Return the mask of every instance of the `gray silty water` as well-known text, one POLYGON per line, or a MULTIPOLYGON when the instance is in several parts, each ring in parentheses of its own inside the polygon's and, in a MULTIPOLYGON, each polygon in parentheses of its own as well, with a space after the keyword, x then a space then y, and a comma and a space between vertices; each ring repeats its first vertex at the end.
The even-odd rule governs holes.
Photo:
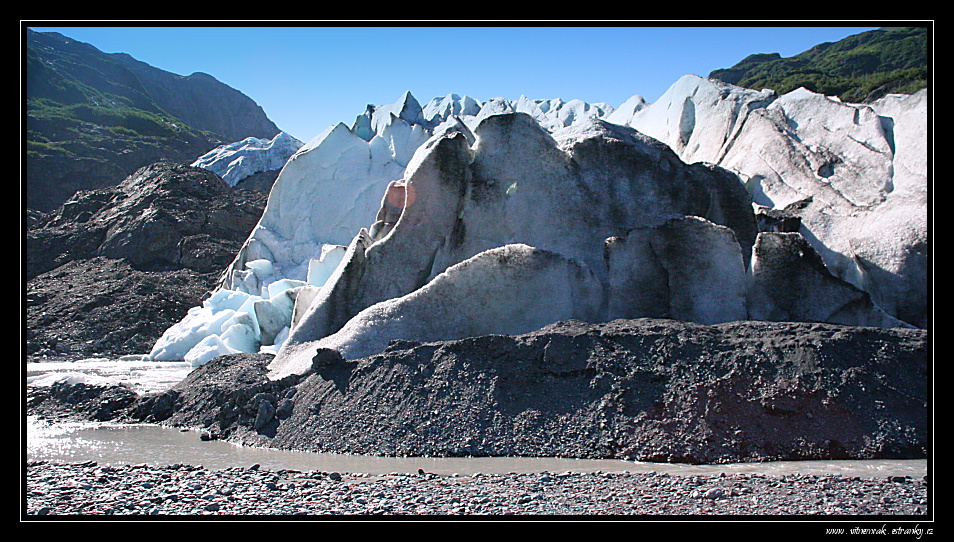
POLYGON ((423 471, 442 475, 483 473, 584 472, 653 472, 692 475, 717 475, 721 473, 806 474, 871 477, 892 476, 923 477, 927 472, 927 460, 818 461, 792 461, 714 465, 665 464, 616 460, 585 460, 565 458, 493 457, 438 458, 430 457, 388 457, 302 452, 238 446, 222 441, 202 441, 197 432, 154 425, 127 425, 80 423, 56 424, 29 417, 27 460, 78 463, 93 461, 105 465, 143 464, 157 466, 176 464, 199 465, 212 469, 221 469, 259 465, 266 469, 314 470, 379 474, 423 471))

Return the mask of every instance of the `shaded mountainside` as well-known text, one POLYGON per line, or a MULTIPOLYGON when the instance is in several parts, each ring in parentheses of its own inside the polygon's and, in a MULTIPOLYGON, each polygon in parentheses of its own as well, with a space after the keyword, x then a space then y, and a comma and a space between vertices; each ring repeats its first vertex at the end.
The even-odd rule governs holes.
POLYGON ((912 93, 927 86, 927 43, 927 27, 900 27, 881 29, 857 34, 833 43, 823 43, 790 58, 783 58, 777 53, 759 53, 751 55, 730 68, 714 70, 708 76, 735 85, 753 89, 771 88, 781 95, 801 87, 830 96, 838 96, 842 101, 856 103, 869 103, 891 93, 912 93))
POLYGON ((160 70, 122 53, 109 54, 56 33, 41 33, 26 29, 25 42, 27 207, 49 213, 79 190, 99 189, 114 185, 140 167, 162 160, 188 163, 218 145, 251 136, 271 138, 280 131, 253 100, 209 75, 200 73, 182 76, 160 70))
POLYGON ((114 188, 79 192, 52 214, 33 213, 27 237, 27 337, 29 354, 53 353, 71 356, 87 356, 99 353, 133 354, 147 351, 165 329, 178 320, 210 290, 258 220, 266 202, 264 192, 232 189, 213 173, 203 169, 169 163, 157 163, 141 169, 114 188))

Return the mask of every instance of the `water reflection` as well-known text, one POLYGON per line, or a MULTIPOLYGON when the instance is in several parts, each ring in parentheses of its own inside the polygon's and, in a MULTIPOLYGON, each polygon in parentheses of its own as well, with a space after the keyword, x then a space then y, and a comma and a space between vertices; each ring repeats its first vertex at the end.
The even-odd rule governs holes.
POLYGON ((93 385, 125 385, 140 394, 144 394, 164 391, 183 379, 194 369, 191 364, 184 362, 154 362, 142 360, 130 355, 130 359, 91 358, 72 362, 55 362, 27 363, 25 377, 28 386, 47 386, 56 382, 73 383, 83 383, 93 385))
POLYGON ((76 462, 93 461, 105 465, 143 464, 163 466, 177 463, 202 466, 213 469, 259 465, 268 470, 291 469, 305 471, 311 470, 381 474, 393 472, 412 473, 420 469, 442 475, 485 473, 565 472, 668 472, 673 474, 704 475, 740 473, 841 475, 866 477, 903 476, 921 477, 927 473, 927 460, 883 461, 816 461, 753 463, 722 465, 676 465, 615 460, 581 460, 577 459, 501 457, 491 458, 401 458, 285 451, 238 446, 220 441, 201 441, 196 432, 152 425, 122 425, 83 423, 52 424, 32 417, 27 420, 27 459, 60 462, 76 462))

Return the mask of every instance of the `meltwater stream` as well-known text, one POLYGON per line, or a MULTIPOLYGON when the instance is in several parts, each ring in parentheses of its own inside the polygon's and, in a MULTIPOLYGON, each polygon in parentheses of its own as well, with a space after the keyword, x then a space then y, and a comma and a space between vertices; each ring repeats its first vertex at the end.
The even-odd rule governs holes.
MULTIPOLYGON (((491 474, 544 472, 650 472, 692 475, 716 475, 720 473, 803 474, 857 476, 861 477, 908 476, 919 478, 927 474, 927 460, 825 461, 803 461, 706 465, 689 465, 650 463, 619 460, 595 460, 511 457, 470 458, 386 457, 289 451, 239 446, 221 441, 202 441, 197 432, 154 425, 123 425, 104 423, 52 423, 27 415, 25 422, 25 459, 69 463, 93 461, 105 465, 145 464, 155 466, 178 464, 193 465, 214 469, 260 465, 262 469, 363 473, 374 475, 423 471, 444 475, 484 473, 491 474)), ((139 392, 165 389, 182 379, 192 368, 187 364, 125 360, 92 359, 69 363, 27 363, 27 385, 47 385, 58 380, 94 382, 125 382, 139 392)))

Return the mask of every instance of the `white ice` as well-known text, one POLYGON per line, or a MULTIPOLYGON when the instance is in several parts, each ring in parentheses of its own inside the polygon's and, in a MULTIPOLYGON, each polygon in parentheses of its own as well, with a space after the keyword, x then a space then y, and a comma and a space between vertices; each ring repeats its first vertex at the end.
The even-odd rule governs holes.
POLYGON ((92 358, 71 362, 26 363, 26 377, 28 386, 48 386, 58 382, 64 382, 72 384, 81 383, 92 385, 126 385, 139 393, 146 393, 163 390, 182 380, 194 367, 190 364, 182 361, 172 362, 157 362, 139 359, 143 356, 128 356, 120 359, 92 358))
POLYGON ((223 288, 217 290, 198 307, 191 308, 182 320, 165 331, 146 358, 155 361, 184 360, 194 366, 201 365, 220 355, 237 353, 266 352, 274 353, 288 336, 297 292, 306 285, 321 287, 342 260, 346 246, 326 245, 321 248, 321 258, 308 261, 307 281, 282 278, 270 260, 260 259, 245 262, 246 271, 254 274, 261 285, 260 296, 243 291, 223 288))
MULTIPOLYGON (((281 166, 282 170, 273 187, 263 216, 226 274, 225 284, 200 306, 192 308, 183 320, 166 330, 148 356, 152 360, 187 360, 196 366, 228 352, 276 351, 292 322, 289 293, 306 285, 321 287, 339 264, 347 246, 358 231, 372 225, 389 182, 402 178, 414 155, 432 135, 460 122, 473 129, 483 117, 502 111, 527 111, 548 129, 557 129, 594 117, 605 117, 614 111, 608 104, 588 104, 579 100, 531 100, 522 96, 516 102, 498 97, 483 103, 469 96, 452 94, 432 99, 423 108, 409 92, 392 104, 368 107, 365 112, 357 116, 351 128, 342 123, 332 126, 305 144, 291 142, 296 149, 281 166), (276 314, 288 320, 277 323, 276 314)), ((220 147, 195 163, 226 175, 264 160, 279 160, 278 148, 289 148, 288 136, 279 135, 272 142, 247 140, 220 147)))
POLYGON ((236 142, 220 146, 200 157, 190 165, 212 171, 221 177, 229 186, 234 186, 243 179, 253 174, 281 169, 289 158, 302 146, 302 142, 282 131, 270 140, 252 137, 236 142))

